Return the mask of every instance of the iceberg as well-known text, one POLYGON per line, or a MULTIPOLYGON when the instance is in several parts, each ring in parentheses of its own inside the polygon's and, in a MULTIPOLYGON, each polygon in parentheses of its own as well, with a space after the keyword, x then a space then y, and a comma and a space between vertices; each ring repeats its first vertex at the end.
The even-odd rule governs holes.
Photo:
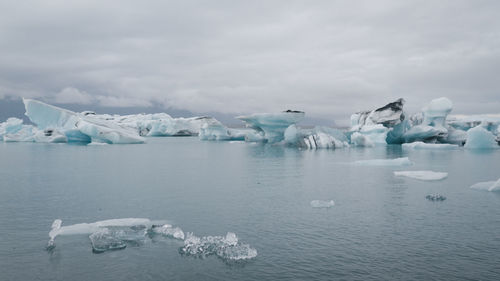
POLYGON ((3 137, 4 142, 34 142, 35 138, 34 137, 38 130, 33 126, 31 125, 22 125, 17 131, 5 134, 3 137))
POLYGON ((198 134, 200 140, 219 141, 244 141, 247 134, 251 134, 253 130, 243 129, 235 129, 229 128, 225 126, 214 118, 212 122, 208 122, 202 125, 199 131, 199 136, 198 134))
POLYGON ((89 238, 91 242, 93 253, 102 253, 106 251, 123 249, 127 247, 127 245, 139 245, 143 243, 146 238, 147 231, 148 231, 147 227, 143 225, 137 226, 125 226, 127 227, 117 226, 107 227, 101 228, 89 235, 89 238))
MULTIPOLYGON (((395 142, 397 143, 401 133, 394 135, 391 131, 400 132, 405 126, 404 122, 405 118, 405 115, 403 111, 404 99, 401 98, 375 110, 359 112, 351 115, 351 128, 349 131, 351 139, 351 143, 353 143, 352 135, 356 132, 366 137, 369 141, 369 143, 384 144, 395 142)), ((362 139, 357 134, 354 139, 359 142, 362 139)))
POLYGON ((284 140, 284 133, 287 128, 291 125, 293 125, 299 122, 304 118, 305 112, 288 110, 280 113, 266 113, 254 114, 245 116, 241 116, 235 117, 245 122, 246 126, 255 130, 261 133, 265 142, 271 143, 275 143, 284 140))
POLYGON ((413 164, 409 159, 408 157, 401 157, 403 158, 387 159, 377 159, 363 160, 359 160, 354 162, 355 165, 372 166, 409 166, 413 164))
POLYGON ((183 240, 185 239, 185 235, 182 229, 178 227, 173 227, 172 225, 168 224, 163 224, 165 225, 157 226, 153 225, 152 230, 155 234, 161 234, 165 236, 177 239, 183 240))
POLYGON ((481 149, 498 148, 498 143, 495 136, 489 131, 480 125, 467 131, 467 137, 466 142, 464 147, 471 149, 481 149))
POLYGON ((425 181, 435 181, 445 179, 448 175, 448 173, 444 172, 424 171, 426 170, 422 171, 395 171, 394 174, 396 176, 401 176, 415 179, 425 181))
POLYGON ((431 143, 426 143, 419 141, 418 142, 406 143, 402 144, 402 147, 408 149, 430 149, 443 150, 456 149, 460 146, 453 144, 431 143))
POLYGON ((187 256, 204 257, 214 255, 226 261, 238 261, 252 259, 257 256, 257 250, 253 248, 249 245, 240 243, 236 235, 236 234, 229 232, 224 236, 215 236, 197 237, 192 233, 188 233, 184 242, 184 246, 179 249, 180 253, 187 256))
POLYGON ((422 113, 416 114, 410 118, 409 127, 402 135, 404 142, 424 141, 428 142, 433 141, 445 141, 448 135, 447 125, 445 123, 447 116, 451 111, 453 107, 452 101, 445 97, 441 97, 433 100, 422 109, 422 113))
POLYGON ((310 203, 311 207, 316 208, 329 208, 335 205, 334 201, 332 200, 312 200, 310 203))
POLYGON ((477 183, 471 186, 470 187, 470 188, 479 190, 494 191, 500 191, 500 179, 496 180, 498 181, 493 181, 483 182, 477 183))
POLYGON ((393 127, 400 123, 404 120, 404 116, 403 107, 405 100, 401 98, 384 106, 371 111, 365 111, 356 113, 351 116, 351 126, 357 126, 360 128, 366 125, 373 125, 380 124, 386 127, 393 127))
POLYGON ((371 147, 375 146, 375 144, 371 139, 364 135, 358 132, 354 132, 351 136, 351 143, 355 145, 355 146, 366 147, 371 147))
POLYGON ((284 131, 284 140, 287 145, 301 148, 314 149, 319 149, 323 148, 328 149, 340 148, 349 146, 347 138, 341 131, 336 129, 325 127, 316 127, 311 130, 309 129, 300 129, 295 126, 297 125, 291 125, 284 131))
POLYGON ((76 142, 84 140, 89 143, 89 140, 113 144, 138 143, 144 143, 145 139, 138 135, 137 132, 128 127, 122 126, 112 121, 99 118, 92 114, 81 114, 47 104, 39 101, 28 99, 22 99, 25 105, 26 113, 30 120, 37 125, 39 129, 48 129, 57 130, 65 134, 68 142, 76 142))

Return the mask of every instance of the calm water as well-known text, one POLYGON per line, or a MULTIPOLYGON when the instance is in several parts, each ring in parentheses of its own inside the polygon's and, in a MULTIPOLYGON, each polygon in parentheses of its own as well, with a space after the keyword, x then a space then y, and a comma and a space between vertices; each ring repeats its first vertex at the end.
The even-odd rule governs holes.
POLYGON ((306 151, 275 146, 238 143, 201 142, 194 138, 154 138, 145 145, 122 145, 92 146, 9 143, 0 143, 0 280, 323 280, 498 280, 500 276, 500 193, 473 190, 468 187, 476 182, 496 180, 500 177, 500 150, 486 152, 402 150, 400 146, 330 150, 306 151), (259 252, 255 259, 241 263, 228 263, 214 256, 202 259, 178 254, 183 241, 171 239, 147 242, 143 245, 99 254, 92 253, 88 235, 61 236, 57 238, 57 247, 52 253, 45 250, 51 223, 57 218, 62 219, 64 225, 125 217, 138 217, 165 220, 197 235, 224 235, 229 231, 236 233, 241 242, 249 244, 259 252), (449 172, 448 179, 436 182, 427 182, 393 176, 393 170, 429 170, 449 172), (408 156, 415 164, 410 167, 373 167, 351 165, 357 159, 394 158, 408 156), (316 199, 335 200, 335 206, 329 209, 318 209, 310 207, 310 201, 316 199), (429 193, 440 193, 448 198, 442 202, 430 202, 424 198, 429 193))

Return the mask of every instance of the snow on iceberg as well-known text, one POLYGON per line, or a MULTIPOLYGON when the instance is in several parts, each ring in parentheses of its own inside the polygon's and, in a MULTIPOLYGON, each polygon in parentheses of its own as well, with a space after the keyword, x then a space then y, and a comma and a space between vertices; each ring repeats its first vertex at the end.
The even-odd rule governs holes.
POLYGON ((500 179, 496 180, 498 181, 493 181, 483 182, 477 183, 471 186, 470 187, 470 188, 479 190, 494 191, 500 191, 500 179))
POLYGON ((467 131, 467 137, 465 145, 465 148, 474 149, 479 149, 498 148, 498 143, 495 136, 489 131, 480 125, 467 131))
POLYGON ((99 142, 116 143, 144 143, 145 139, 141 137, 133 130, 125 126, 121 126, 115 122, 98 118, 91 114, 83 114, 77 113, 38 101, 29 99, 22 99, 25 105, 26 113, 30 120, 37 125, 39 129, 55 129, 65 134, 68 142, 87 140, 85 141, 95 140, 99 142))
POLYGON ((257 250, 253 248, 249 245, 240 243, 235 233, 229 232, 224 236, 213 236, 197 237, 192 233, 188 233, 184 242, 184 246, 179 249, 179 252, 184 255, 199 257, 204 257, 212 255, 215 255, 220 258, 227 261, 238 261, 251 259, 257 257, 257 250))
POLYGON ((288 110, 280 113, 266 113, 254 114, 245 116, 241 116, 235 117, 245 122, 247 127, 251 128, 261 133, 265 141, 271 143, 281 142, 284 138, 284 133, 287 128, 291 125, 293 125, 299 122, 304 118, 305 112, 288 110))
POLYGON ((329 208, 335 205, 334 201, 332 200, 312 200, 310 203, 311 207, 316 208, 329 208))
POLYGON ((417 142, 407 143, 402 144, 403 149, 404 148, 417 149, 430 149, 443 150, 456 149, 460 146, 453 144, 431 143, 429 143, 419 142, 421 141, 417 142))
POLYGON ((363 160, 359 160, 354 162, 355 165, 372 166, 409 166, 413 164, 409 159, 408 157, 401 157, 403 158, 387 159, 377 159, 363 160))
POLYGON ((445 179, 448 175, 448 173, 444 172, 424 171, 395 171, 394 174, 396 176, 400 176, 426 181, 435 181, 445 179))

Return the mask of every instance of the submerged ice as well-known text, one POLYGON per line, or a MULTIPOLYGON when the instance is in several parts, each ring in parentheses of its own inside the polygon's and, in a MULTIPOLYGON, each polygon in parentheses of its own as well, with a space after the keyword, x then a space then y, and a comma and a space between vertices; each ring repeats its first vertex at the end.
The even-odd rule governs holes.
POLYGON ((494 191, 500 191, 500 179, 496 180, 498 181, 494 181, 480 182, 475 184, 471 186, 470 187, 470 188, 479 190, 494 191))
POLYGON ((445 179, 448 175, 448 173, 444 172, 439 172, 429 171, 423 170, 425 171, 395 171, 394 174, 395 176, 399 176, 411 178, 419 180, 428 181, 435 181, 445 179))

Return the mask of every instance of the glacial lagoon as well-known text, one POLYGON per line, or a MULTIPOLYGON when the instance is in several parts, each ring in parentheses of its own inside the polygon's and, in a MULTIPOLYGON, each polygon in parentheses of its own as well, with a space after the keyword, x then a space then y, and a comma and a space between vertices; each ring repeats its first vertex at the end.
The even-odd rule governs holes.
POLYGON ((500 192, 469 188, 480 182, 496 182, 500 176, 500 149, 473 150, 461 147, 453 149, 419 149, 397 145, 386 145, 367 148, 353 146, 341 149, 310 150, 271 144, 236 142, 201 142, 195 137, 147 138, 147 145, 93 145, 26 143, 0 143, 0 280, 354 280, 425 280, 454 279, 495 280, 500 274, 500 192), (144 218, 153 222, 180 228, 192 244, 169 235, 147 233, 135 239, 141 228, 134 228, 123 248, 98 253, 92 250, 93 241, 88 234, 60 235, 55 240, 55 247, 46 250, 53 221, 60 218, 63 227, 83 223, 90 223, 122 218, 144 218), (448 174, 441 179, 428 181, 428 172, 415 178, 394 175, 398 171, 429 171, 448 174), (381 165, 368 165, 366 161, 407 158, 403 165, 381 165), (426 200, 426 195, 444 195, 445 201, 426 200), (234 259, 241 251, 251 255, 243 259, 234 259))

